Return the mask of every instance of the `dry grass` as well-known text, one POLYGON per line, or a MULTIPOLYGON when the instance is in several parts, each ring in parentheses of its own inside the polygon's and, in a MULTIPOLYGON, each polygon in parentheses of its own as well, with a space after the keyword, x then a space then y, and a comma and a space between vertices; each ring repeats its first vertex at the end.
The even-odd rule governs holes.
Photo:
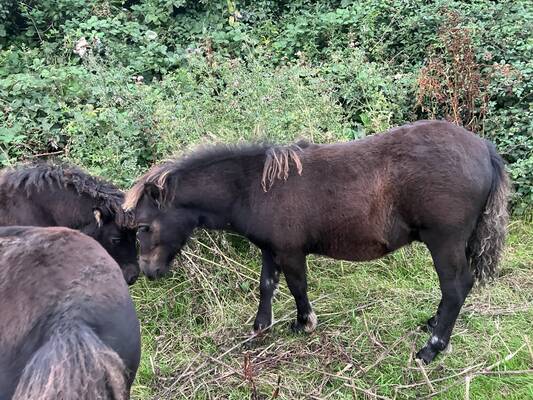
POLYGON ((531 325, 533 312, 533 225, 517 221, 512 224, 508 248, 500 276, 494 284, 474 291, 467 301, 454 331, 452 354, 439 356, 433 364, 423 367, 412 358, 429 336, 417 327, 434 312, 439 300, 437 280, 426 249, 420 245, 410 247, 375 262, 358 264, 315 258, 310 259, 310 296, 319 319, 318 331, 310 335, 293 335, 287 326, 295 314, 293 300, 283 286, 273 307, 277 319, 270 333, 255 339, 248 335, 258 302, 259 253, 245 241, 232 235, 200 234, 177 263, 172 276, 160 282, 139 281, 133 291, 143 328, 143 360, 133 392, 134 399, 409 399, 413 398, 522 399, 533 396, 533 341, 531 325))

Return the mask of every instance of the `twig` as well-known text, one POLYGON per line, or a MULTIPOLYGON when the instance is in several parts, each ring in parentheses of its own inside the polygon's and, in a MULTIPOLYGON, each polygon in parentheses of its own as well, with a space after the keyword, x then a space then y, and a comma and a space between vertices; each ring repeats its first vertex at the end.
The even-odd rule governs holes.
POLYGON ((356 390, 361 392, 364 393, 372 398, 375 398, 385 400, 391 400, 390 398, 385 396, 379 395, 374 393, 369 390, 356 386, 353 382, 353 380, 349 383, 348 382, 344 383, 345 386, 351 388, 352 390, 356 390))
POLYGON ((421 371, 425 381, 431 392, 433 393, 436 391, 435 390, 431 382, 423 365, 423 361, 417 358, 415 360, 419 367, 421 371))
POLYGON ((47 156, 60 154, 64 153, 64 150, 57 150, 59 151, 48 152, 31 155, 28 156, 28 158, 34 158, 45 157, 47 156))
POLYGON ((454 387, 458 386, 460 384, 460 380, 459 382, 455 382, 438 391, 434 392, 423 397, 420 399, 429 399, 434 397, 449 390, 454 387))
MULTIPOLYGON (((220 310, 223 310, 223 307, 220 301, 214 288, 207 277, 205 275, 202 271, 201 268, 196 267, 197 272, 198 270, 199 275, 201 275, 206 283, 210 291, 212 292, 214 300, 215 300, 220 310)), ((184 255, 191 263, 191 264, 195 265, 191 258, 187 255, 185 253, 184 255)))
POLYGON ((465 378, 465 400, 469 400, 470 398, 470 394, 469 396, 470 390, 470 383, 472 379, 472 377, 471 375, 467 375, 465 378))
POLYGON ((355 377, 359 376, 361 374, 366 374, 366 373, 374 368, 384 360, 387 356, 396 346, 416 332, 416 330, 413 330, 408 332, 399 338, 390 346, 383 352, 380 354, 375 362, 369 366, 365 367, 362 369, 356 372, 355 377))
POLYGON ((271 399, 274 399, 278 398, 280 390, 281 378, 280 374, 279 376, 278 374, 277 384, 272 394, 271 399))
POLYGON ((524 335, 524 339, 526 344, 527 345, 531 360, 531 361, 533 365, 533 350, 530 343, 529 338, 527 335, 524 335))
POLYGON ((24 3, 22 3, 27 9, 27 14, 33 25, 39 38, 40 43, 43 43, 43 40, 39 30, 33 18, 30 13, 28 5, 24 3))
POLYGON ((475 374, 477 375, 522 375, 533 374, 533 369, 528 369, 526 370, 520 370, 500 371, 480 371, 475 374))
POLYGON ((382 348, 382 349, 386 350, 386 349, 374 336, 370 331, 366 320, 365 314, 366 313, 362 312, 363 321, 368 335, 371 341, 377 346, 382 348))
POLYGON ((525 347, 526 347, 526 343, 522 344, 517 350, 512 353, 508 354, 506 357, 491 365, 483 370, 483 372, 487 372, 490 371, 503 363, 510 360, 515 356, 525 347))
MULTIPOLYGON (((440 382, 461 376, 466 374, 474 369, 479 367, 483 365, 483 363, 480 363, 473 366, 471 366, 465 369, 464 370, 453 375, 448 376, 436 379, 433 380, 432 383, 436 383, 440 382)), ((399 385, 395 386, 395 388, 402 389, 406 389, 424 385, 428 383, 425 382, 418 382, 413 384, 405 385, 399 385)))

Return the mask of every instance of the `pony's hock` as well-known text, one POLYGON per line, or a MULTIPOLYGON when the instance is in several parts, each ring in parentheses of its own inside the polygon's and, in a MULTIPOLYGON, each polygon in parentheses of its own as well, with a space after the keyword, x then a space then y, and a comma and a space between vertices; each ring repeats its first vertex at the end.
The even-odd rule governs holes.
POLYGON ((64 164, 58 165, 49 163, 37 162, 2 170, 0 174, 0 226, 61 226, 77 229, 97 240, 115 260, 121 268, 126 282, 133 285, 139 274, 135 242, 135 231, 129 226, 130 218, 121 207, 125 194, 112 184, 101 179, 90 175, 76 167, 64 164))
POLYGON ((272 319, 271 302, 281 271, 296 302, 297 318, 292 327, 300 331, 312 331, 317 323, 307 296, 306 255, 315 254, 353 261, 373 260, 414 241, 424 242, 431 253, 443 295, 436 314, 428 323, 432 337, 417 355, 427 363, 446 347, 461 307, 475 281, 484 282, 494 275, 502 250, 506 232, 509 185, 502 161, 491 143, 458 126, 442 121, 420 121, 356 141, 323 145, 273 146, 263 145, 219 146, 195 152, 184 158, 158 165, 142 176, 126 195, 124 208, 134 211, 141 259, 141 268, 147 276, 155 278, 166 274, 172 260, 197 227, 234 231, 244 236, 262 250, 259 305, 254 330, 270 326, 272 319))

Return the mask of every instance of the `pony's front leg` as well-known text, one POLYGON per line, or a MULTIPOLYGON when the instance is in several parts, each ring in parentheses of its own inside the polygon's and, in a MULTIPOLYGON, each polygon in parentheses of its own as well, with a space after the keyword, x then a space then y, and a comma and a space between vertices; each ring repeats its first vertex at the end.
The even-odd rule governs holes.
POLYGON ((262 267, 260 279, 260 299, 258 311, 255 320, 252 333, 257 334, 269 328, 272 324, 272 300, 279 283, 280 268, 274 261, 271 252, 268 250, 262 249, 262 267))
POLYGON ((297 319, 291 325, 291 329, 295 332, 305 332, 309 333, 315 331, 317 324, 317 319, 316 315, 313 311, 307 296, 307 289, 306 268, 305 255, 302 254, 279 256, 279 264, 284 274, 289 289, 295 300, 297 309, 297 319))

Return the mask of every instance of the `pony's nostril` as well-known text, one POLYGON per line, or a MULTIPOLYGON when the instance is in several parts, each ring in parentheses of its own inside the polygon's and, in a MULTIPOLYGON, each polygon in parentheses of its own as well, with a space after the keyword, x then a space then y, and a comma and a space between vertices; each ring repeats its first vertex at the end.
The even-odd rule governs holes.
POLYGON ((155 269, 155 274, 154 272, 155 277, 159 277, 160 275, 160 268, 156 268, 158 269, 155 269))

